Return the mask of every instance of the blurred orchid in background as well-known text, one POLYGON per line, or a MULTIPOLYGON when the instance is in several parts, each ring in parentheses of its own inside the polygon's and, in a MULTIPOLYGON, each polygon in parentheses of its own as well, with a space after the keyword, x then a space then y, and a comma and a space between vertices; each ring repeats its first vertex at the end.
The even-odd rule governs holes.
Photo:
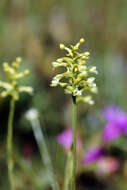
MULTIPOLYGON (((67 129, 66 129, 61 133, 57 136, 57 142, 61 145, 66 149, 67 149, 67 150, 71 148, 72 142, 72 130, 73 129, 69 128, 67 129)), ((81 138, 80 140, 78 133, 77 135, 77 147, 80 148, 82 143, 81 142, 81 138)))
POLYGON ((105 151, 103 150, 105 149, 100 146, 95 146, 97 147, 93 147, 89 150, 87 151, 89 152, 86 152, 83 159, 83 163, 86 164, 90 164, 100 159, 104 156, 105 151))
POLYGON ((105 139, 103 140, 108 142, 114 140, 119 137, 125 135, 127 135, 127 113, 119 108, 119 107, 115 105, 111 105, 113 106, 106 107, 103 111, 104 118, 107 120, 107 124, 106 124, 102 133, 102 138, 105 139))
POLYGON ((116 172, 119 168, 120 164, 118 160, 116 158, 108 156, 104 157, 103 157, 97 162, 97 166, 98 168, 100 173, 103 174, 108 174, 116 172))
POLYGON ((96 147, 94 147, 89 150, 89 151, 85 153, 83 160, 83 163, 86 165, 93 164, 91 163, 96 163, 96 167, 98 174, 108 175, 112 173, 115 173, 119 168, 120 164, 117 158, 110 156, 106 155, 106 152, 104 148, 100 146, 96 147))

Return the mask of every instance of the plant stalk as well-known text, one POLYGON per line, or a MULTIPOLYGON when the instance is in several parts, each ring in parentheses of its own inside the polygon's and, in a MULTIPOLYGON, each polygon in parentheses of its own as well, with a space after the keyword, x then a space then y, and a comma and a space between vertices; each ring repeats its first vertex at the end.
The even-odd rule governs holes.
POLYGON ((69 151, 67 155, 67 159, 65 171, 64 184, 64 190, 70 190, 70 184, 72 177, 72 151, 69 151))
POLYGON ((38 145, 39 150, 41 155, 42 160, 45 166, 50 177, 51 182, 51 186, 53 190, 59 190, 59 188, 57 182, 56 182, 52 166, 52 164, 48 150, 45 140, 43 133, 41 129, 40 123, 38 119, 35 119, 31 120, 31 123, 33 131, 36 141, 38 145))
POLYGON ((71 190, 75 190, 76 188, 75 179, 76 181, 76 132, 77 118, 77 112, 76 97, 74 96, 72 96, 73 101, 72 108, 73 106, 72 121, 72 153, 73 157, 72 155, 73 159, 72 157, 73 161, 72 176, 72 183, 71 190))
POLYGON ((7 159, 8 171, 8 175, 10 186, 10 190, 14 190, 14 181, 13 176, 14 178, 13 173, 13 165, 14 167, 13 158, 13 146, 12 148, 13 144, 13 122, 14 116, 15 104, 15 100, 12 98, 10 102, 10 108, 8 121, 8 125, 7 140, 7 159))

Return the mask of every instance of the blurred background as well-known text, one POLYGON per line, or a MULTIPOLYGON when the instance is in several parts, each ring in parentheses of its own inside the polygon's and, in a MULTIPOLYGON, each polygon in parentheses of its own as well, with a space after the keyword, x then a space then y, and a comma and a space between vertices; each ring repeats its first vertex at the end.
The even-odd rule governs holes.
MULTIPOLYGON (((78 127, 82 142, 82 147, 79 153, 77 173, 77 189, 82 190, 125 190, 127 186, 127 138, 123 137, 114 142, 103 144, 108 156, 118 162, 119 168, 114 172, 110 171, 101 173, 103 169, 98 169, 97 163, 86 165, 81 161, 86 150, 95 145, 99 146, 102 145, 101 134, 106 122, 103 117, 102 112, 104 107, 114 104, 118 105, 123 110, 127 111, 127 83, 127 32, 127 0, 93 0, 37 0, 0 0, 0 80, 6 79, 2 69, 2 63, 6 61, 10 62, 20 55, 23 58, 22 69, 27 68, 31 70, 31 75, 22 80, 22 85, 31 85, 34 89, 34 96, 24 94, 20 96, 20 101, 16 104, 16 108, 14 122, 14 137, 15 171, 15 181, 17 190, 47 190, 51 189, 40 155, 33 133, 30 123, 25 116, 26 111, 33 107, 37 109, 39 113, 39 117, 43 132, 46 140, 53 165, 54 173, 62 190, 64 172, 67 154, 63 147, 57 143, 56 137, 65 129, 71 127, 71 97, 63 94, 63 89, 59 88, 51 88, 50 85, 52 78, 57 73, 52 68, 51 62, 64 55, 64 51, 59 50, 59 44, 63 43, 67 45, 76 43, 81 37, 85 39, 85 43, 81 47, 81 51, 89 51, 91 55, 88 63, 97 67, 99 73, 96 80, 99 90, 98 94, 94 96, 95 104, 93 107, 81 103, 78 108, 78 127)), ((7 175, 6 150, 7 121, 9 110, 9 97, 6 100, 0 99, 0 190, 8 190, 7 175)), ((112 160, 107 160, 104 164, 111 163, 112 160)))

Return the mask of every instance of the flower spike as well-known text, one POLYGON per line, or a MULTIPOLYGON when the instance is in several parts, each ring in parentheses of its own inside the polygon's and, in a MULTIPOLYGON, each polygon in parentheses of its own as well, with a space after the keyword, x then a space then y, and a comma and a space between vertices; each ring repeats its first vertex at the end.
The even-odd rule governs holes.
POLYGON ((87 51, 83 53, 78 52, 80 44, 84 43, 84 39, 82 37, 77 44, 75 46, 71 45, 70 48, 66 47, 64 44, 60 44, 60 49, 62 50, 66 50, 67 52, 66 56, 58 59, 54 62, 52 64, 53 68, 62 67, 66 68, 66 72, 59 74, 56 75, 53 79, 51 83, 52 88, 53 87, 60 86, 64 88, 64 92, 73 96, 76 96, 76 101, 77 103, 82 101, 91 105, 94 104, 94 101, 93 101, 91 96, 89 95, 86 96, 86 91, 89 91, 93 93, 97 93, 97 89, 94 77, 89 77, 89 74, 94 73, 94 74, 98 74, 97 69, 96 71, 96 66, 95 66, 90 67, 89 65, 88 67, 86 62, 89 57, 90 53, 87 51), (63 79, 66 79, 66 82, 63 82, 63 79))
POLYGON ((18 79, 20 79, 24 77, 25 76, 29 75, 30 72, 27 68, 26 70, 22 72, 18 72, 18 69, 22 60, 20 57, 17 57, 15 61, 14 61, 10 66, 7 62, 3 63, 3 69, 6 74, 7 72, 7 77, 9 81, 10 82, 6 82, 0 81, 0 87, 2 90, 1 94, 0 95, 0 96, 4 98, 10 95, 14 100, 18 100, 19 98, 20 91, 21 92, 26 92, 30 94, 32 94, 33 90, 33 88, 32 87, 20 86, 19 81, 18 83, 18 79))

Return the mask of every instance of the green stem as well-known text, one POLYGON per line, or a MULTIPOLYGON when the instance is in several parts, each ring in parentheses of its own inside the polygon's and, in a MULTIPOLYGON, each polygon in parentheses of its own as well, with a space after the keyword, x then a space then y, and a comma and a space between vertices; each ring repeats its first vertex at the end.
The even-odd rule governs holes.
POLYGON ((14 116, 15 104, 15 100, 12 98, 10 102, 10 108, 8 122, 8 126, 7 141, 7 157, 8 171, 8 175, 10 186, 10 190, 14 190, 14 186, 13 173, 13 157, 12 153, 13 155, 12 145, 13 141, 12 143, 13 137, 13 120, 14 116))
POLYGON ((64 190, 69 190, 70 188, 70 184, 72 177, 72 151, 69 151, 67 155, 67 159, 65 171, 64 184, 64 190))
POLYGON ((72 147, 73 161, 72 176, 72 185, 71 189, 74 190, 76 189, 75 185, 76 171, 76 132, 77 118, 77 111, 76 98, 75 96, 71 97, 73 98, 73 106, 72 121, 72 147))
POLYGON ((31 123, 33 131, 36 141, 38 145, 39 150, 41 155, 42 161, 43 161, 48 173, 50 177, 51 182, 51 186, 53 190, 59 190, 58 184, 57 183, 55 179, 55 177, 53 171, 52 164, 48 150, 45 140, 43 133, 41 129, 40 123, 38 119, 35 119, 31 120, 31 123))

